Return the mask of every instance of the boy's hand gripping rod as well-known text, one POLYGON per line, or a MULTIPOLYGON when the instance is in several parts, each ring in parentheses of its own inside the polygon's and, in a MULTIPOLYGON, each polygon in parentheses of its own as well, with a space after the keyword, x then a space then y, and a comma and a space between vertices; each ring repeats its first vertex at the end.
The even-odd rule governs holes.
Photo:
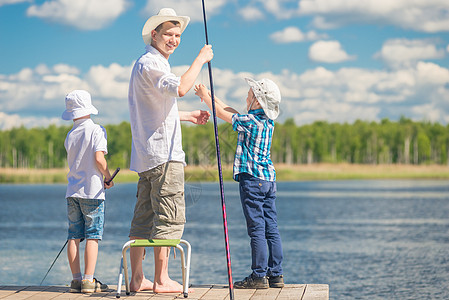
POLYGON ((106 184, 109 185, 120 170, 120 167, 118 167, 114 172, 109 180, 105 181, 106 184))
MULTIPOLYGON (((209 60, 208 64, 209 76, 211 93, 212 103, 212 108, 214 124, 214 130, 216 146, 217 159, 219 175, 220 189, 222 207, 222 211, 224 231, 225 242, 227 263, 228 277, 229 282, 230 300, 234 300, 234 293, 232 276, 230 251, 228 234, 227 223, 226 210, 224 194, 223 181, 220 152, 218 133, 217 124, 217 120, 214 95, 213 82, 211 62, 209 60)), ((203 15, 205 32, 206 44, 209 45, 207 29, 206 15, 205 4, 205 0, 202 0, 203 15)))

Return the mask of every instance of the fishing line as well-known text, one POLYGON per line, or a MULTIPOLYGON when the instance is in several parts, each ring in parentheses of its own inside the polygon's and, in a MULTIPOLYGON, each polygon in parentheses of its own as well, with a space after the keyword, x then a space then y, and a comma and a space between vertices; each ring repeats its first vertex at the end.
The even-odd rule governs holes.
MULTIPOLYGON (((220 190, 222 209, 223 222, 225 241, 226 254, 229 286, 230 296, 230 300, 234 300, 234 292, 232 279, 231 260, 229 243, 227 223, 226 210, 224 194, 223 181, 220 152, 217 123, 217 118, 216 114, 214 93, 212 71, 211 63, 209 60, 208 66, 210 86, 212 102, 212 108, 214 124, 214 131, 216 147, 217 160, 219 175, 220 190)), ((205 32, 206 44, 209 45, 206 16, 205 2, 206 1, 202 0, 202 4, 204 24, 205 32)))

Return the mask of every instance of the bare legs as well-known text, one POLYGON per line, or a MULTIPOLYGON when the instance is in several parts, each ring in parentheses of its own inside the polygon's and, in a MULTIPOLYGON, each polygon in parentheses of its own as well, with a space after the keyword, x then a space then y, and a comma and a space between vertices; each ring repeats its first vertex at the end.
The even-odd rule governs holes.
MULTIPOLYGON (((183 292, 183 286, 169 277, 168 272, 168 265, 170 249, 169 247, 154 247, 154 256, 155 268, 154 283, 144 277, 142 263, 144 251, 144 247, 131 247, 130 252, 132 275, 130 285, 130 290, 134 292, 145 290, 152 290, 156 293, 179 293, 183 292)), ((132 237, 129 239, 139 239, 136 237, 132 237)), ((194 291, 189 289, 189 293, 194 291)))
POLYGON ((69 239, 67 246, 67 253, 69 264, 72 274, 81 273, 80 269, 80 265, 79 250, 80 239, 69 239))
POLYGON ((171 280, 168 274, 168 264, 170 249, 169 247, 154 247, 155 272, 154 287, 154 292, 159 293, 182 292, 183 290, 182 285, 175 281, 171 280))
POLYGON ((86 242, 84 258, 85 264, 85 269, 84 273, 87 275, 94 275, 94 273, 96 265, 98 253, 98 240, 94 239, 87 239, 86 242))
MULTIPOLYGON (((84 257, 85 265, 84 274, 89 275, 93 275, 95 270, 97 260, 98 252, 98 239, 87 239, 85 248, 84 257)), ((80 266, 79 247, 80 243, 80 239, 69 239, 67 249, 68 260, 72 274, 81 273, 80 266)))
MULTIPOLYGON (((130 247, 130 255, 132 274, 130 284, 130 290, 134 292, 138 291, 147 290, 153 290, 153 284, 150 280, 146 279, 143 273, 142 263, 144 252, 144 248, 140 247, 130 247)), ((130 237, 131 240, 139 239, 136 237, 130 237)))

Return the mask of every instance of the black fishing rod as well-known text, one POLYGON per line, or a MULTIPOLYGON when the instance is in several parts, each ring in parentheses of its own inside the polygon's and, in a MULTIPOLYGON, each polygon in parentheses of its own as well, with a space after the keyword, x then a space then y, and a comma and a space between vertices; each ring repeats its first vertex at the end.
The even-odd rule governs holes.
MULTIPOLYGON (((68 242, 68 240, 66 240, 63 246, 59 252, 51 265, 48 270, 44 277, 40 283, 40 287, 42 285, 43 281, 44 281, 51 270, 53 266, 56 262, 62 252, 66 246, 68 242)), ((120 170, 119 166, 114 172, 110 179, 107 181, 104 182, 109 185, 110 183, 114 178, 120 170)), ((81 241, 79 242, 81 242, 85 239, 81 239, 81 241)))
POLYGON ((118 167, 114 172, 109 180, 105 181, 106 184, 109 185, 115 177, 120 170, 120 167, 118 167))
POLYGON ((40 287, 41 286, 43 282, 46 278, 53 266, 57 260, 64 249, 68 242, 68 240, 66 240, 65 243, 57 255, 47 272, 44 277, 40 283, 40 287))
MULTIPOLYGON (((217 160, 219 176, 220 190, 222 209, 223 222, 225 242, 228 275, 230 298, 230 300, 234 300, 234 293, 232 276, 231 263, 231 257, 230 252, 228 232, 225 200, 224 196, 223 179, 221 162, 219 142, 218 133, 214 94, 213 81, 211 62, 209 60, 208 66, 210 86, 212 102, 212 108, 214 124, 214 131, 216 147, 217 160)), ((206 16, 205 1, 206 0, 202 0, 203 15, 205 32, 206 44, 209 45, 206 16)))

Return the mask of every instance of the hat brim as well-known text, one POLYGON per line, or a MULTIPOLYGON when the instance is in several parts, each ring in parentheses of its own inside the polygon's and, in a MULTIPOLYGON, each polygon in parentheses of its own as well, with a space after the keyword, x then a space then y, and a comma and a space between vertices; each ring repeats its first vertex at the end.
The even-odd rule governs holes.
POLYGON ((264 94, 263 89, 257 81, 251 78, 245 78, 246 81, 252 90, 256 98, 262 107, 262 108, 269 119, 274 120, 278 117, 280 112, 279 109, 279 104, 275 105, 274 109, 268 107, 267 99, 265 95, 264 94))
POLYGON ((151 33, 156 27, 165 22, 170 21, 176 21, 180 23, 181 25, 181 33, 184 31, 188 24, 190 20, 190 17, 186 16, 160 16, 156 15, 149 18, 146 22, 142 30, 142 37, 144 41, 145 44, 149 44, 151 41, 151 33))
POLYGON ((75 119, 92 114, 96 115, 98 114, 98 110, 93 106, 89 107, 91 108, 78 109, 73 111, 67 111, 67 110, 63 112, 62 116, 61 116, 63 120, 71 120, 75 119))

